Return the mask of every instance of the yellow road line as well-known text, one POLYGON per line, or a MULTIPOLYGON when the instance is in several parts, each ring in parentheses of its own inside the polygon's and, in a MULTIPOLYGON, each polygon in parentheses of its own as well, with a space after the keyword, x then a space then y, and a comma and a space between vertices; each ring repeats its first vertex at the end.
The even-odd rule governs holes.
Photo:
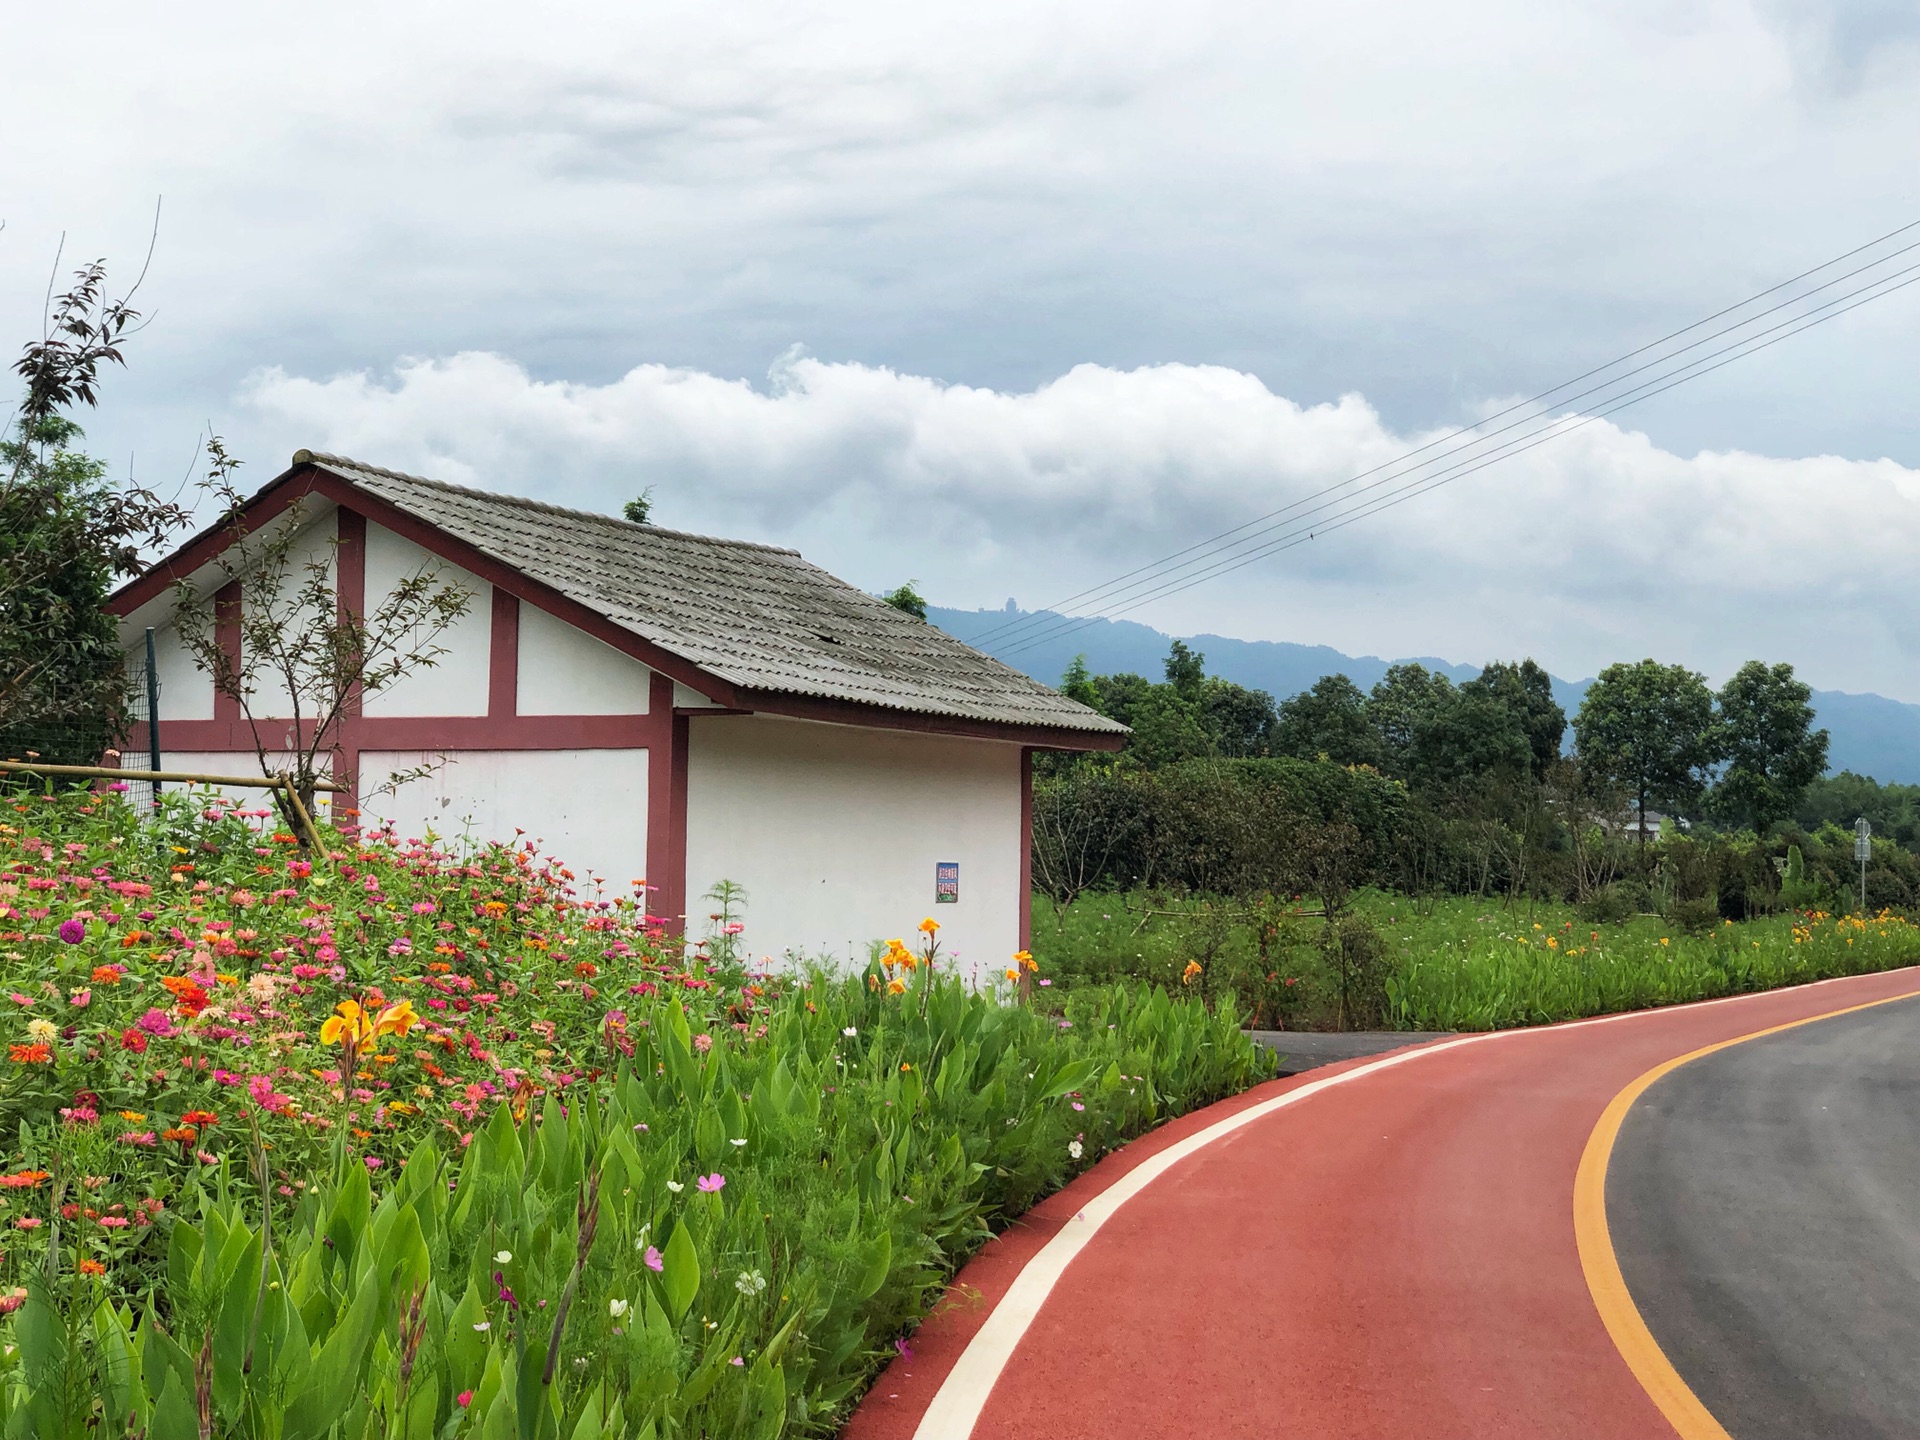
POLYGON ((1682 1440, 1732 1440, 1728 1433, 1690 1389, 1659 1346, 1631 1298, 1613 1247, 1605 1209, 1606 1177, 1612 1151, 1624 1118, 1643 1093, 1667 1074, 1695 1060, 1730 1047, 1820 1021, 1916 997, 1912 992, 1816 1014, 1704 1046, 1658 1065, 1641 1074, 1611 1100, 1588 1139, 1576 1176, 1573 1199, 1575 1233, 1582 1269, 1597 1310, 1624 1361, 1682 1440))

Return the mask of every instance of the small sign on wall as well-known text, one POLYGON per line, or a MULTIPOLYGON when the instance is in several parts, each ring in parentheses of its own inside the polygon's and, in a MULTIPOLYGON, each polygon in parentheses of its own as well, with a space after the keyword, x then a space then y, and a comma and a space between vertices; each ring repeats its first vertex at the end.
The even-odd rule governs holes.
POLYGON ((936 862, 936 880, 935 903, 957 903, 959 896, 959 862, 936 862))

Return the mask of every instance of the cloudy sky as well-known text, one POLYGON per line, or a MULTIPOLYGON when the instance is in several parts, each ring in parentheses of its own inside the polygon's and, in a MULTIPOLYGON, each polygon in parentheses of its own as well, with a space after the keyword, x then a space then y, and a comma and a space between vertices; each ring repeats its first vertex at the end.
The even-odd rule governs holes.
MULTIPOLYGON (((139 302, 152 316, 91 430, 99 449, 146 481, 177 483, 210 422, 266 481, 298 446, 604 510, 651 484, 663 524, 784 542, 872 590, 913 577, 941 604, 1043 605, 1351 475, 1920 216, 1920 10, 1908 0, 1357 3, 972 3, 966 6, 341 4, 306 9, 189 3, 4 7, 10 73, 0 99, 0 339, 32 335, 56 246, 132 274, 163 195, 158 250, 139 302)), ((1816 685, 1920 698, 1914 559, 1920 548, 1920 286, 1395 509, 1132 613, 1158 626, 1471 661, 1530 652, 1567 677, 1647 653, 1723 676, 1746 657, 1792 660, 1816 685)))

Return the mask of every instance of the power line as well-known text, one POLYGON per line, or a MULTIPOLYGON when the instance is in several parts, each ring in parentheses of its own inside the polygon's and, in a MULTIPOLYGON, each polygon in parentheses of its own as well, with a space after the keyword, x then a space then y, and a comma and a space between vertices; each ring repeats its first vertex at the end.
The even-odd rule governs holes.
MULTIPOLYGON (((1707 369, 1697 369, 1721 355, 1751 353, 1762 347, 1752 343, 1763 337, 1793 326, 1807 329, 1801 322, 1876 289, 1885 294, 1902 287, 1891 283, 1901 277, 1920 273, 1920 264, 1915 264, 1877 278, 1866 285, 1830 300, 1823 305, 1765 329, 1751 332, 1732 344, 1679 365, 1632 388, 1607 397, 1598 413, 1607 414, 1625 406, 1621 402, 1629 397, 1648 398, 1643 392, 1656 385, 1665 390, 1690 377, 1683 372, 1695 370, 1699 373, 1708 373, 1707 369), (1673 376, 1680 376, 1681 380, 1672 380, 1673 376), (1671 379, 1671 384, 1661 384, 1671 379)), ((1425 469, 1454 455, 1462 455, 1508 431, 1525 424, 1537 427, 1529 434, 1539 434, 1541 428, 1550 429, 1564 425, 1568 417, 1536 415, 1513 423, 1446 454, 1413 466, 1406 470, 1384 475, 1356 491, 1330 499, 1321 497, 1334 496, 1354 482, 1349 481, 1326 489, 1313 496, 1306 497, 1288 508, 1295 511, 1308 500, 1320 499, 1321 503, 1294 515, 1286 524, 1289 534, 1303 520, 1319 514, 1332 506, 1377 489, 1396 480, 1425 469), (1546 421, 1544 428, 1537 425, 1542 419, 1546 421)), ((1207 556, 1200 556, 1164 572, 1161 576, 1147 578, 1121 588, 1109 596, 1106 605, 1092 613, 1089 618, 1099 618, 1112 614, 1119 601, 1134 598, 1157 598, 1160 594, 1171 593, 1163 583, 1180 571, 1192 572, 1195 566, 1208 566, 1201 578, 1218 572, 1220 562, 1207 556), (1138 592, 1144 588, 1156 585, 1162 586, 1147 597, 1139 597, 1138 592)), ((1459 472, 1484 468, 1484 464, 1533 446, 1519 444, 1528 439, 1527 433, 1506 442, 1491 454, 1473 457, 1469 460, 1460 461, 1444 470, 1424 476, 1428 480, 1441 476, 1456 478, 1459 472)), ((1049 618, 1040 633, 1017 637, 1022 643, 1009 649, 1004 653, 1014 653, 1053 637, 1060 627, 1076 617, 1054 615, 1049 618)), ((1277 524, 1271 524, 1220 549, 1215 554, 1230 557, 1234 551, 1243 550, 1246 546, 1263 543, 1264 536, 1284 527, 1277 524)), ((1611 388, 1611 383, 1582 394, 1593 393, 1599 390, 1611 388)), ((1628 374, 1637 374, 1651 366, 1643 366, 1628 374)), ((1686 351, 1682 350, 1665 358, 1669 360, 1686 351)), ((1138 607, 1130 603, 1126 608, 1130 610, 1138 607)), ((1868 300, 1880 297, 1869 295, 1868 300)), ((1800 333, 1798 328, 1789 333, 1800 333)), ((1375 467, 1376 472, 1386 467, 1375 467)))
POLYGON ((1259 549, 1216 564, 1133 600, 1123 606, 1088 616, 1054 618, 1073 622, 1000 651, 1003 657, 1017 654, 1040 644, 1059 639, 1097 622, 1126 614, 1154 600, 1180 592, 1374 515, 1481 469, 1596 422, 1622 410, 1828 322, 1852 310, 1920 282, 1920 274, 1897 282, 1867 287, 1877 291, 1831 312, 1804 321, 1761 343, 1749 345, 1709 365, 1699 361, 1682 368, 1694 371, 1665 381, 1587 415, 1565 416, 1532 437, 1520 436, 1500 451, 1451 472, 1420 476, 1399 487, 1317 521, 1311 526, 1301 525, 1261 545, 1259 549))
MULTIPOLYGON (((986 644, 1037 624, 1048 625, 1060 618, 1057 612, 1074 603, 1097 599, 1108 602, 1165 574, 1205 562, 1206 557, 1176 562, 1235 540, 1290 515, 1309 502, 1323 498, 1461 438, 1474 437, 1426 461, 1423 466, 1463 453, 1539 416, 1528 416, 1486 434, 1474 434, 1493 422, 1542 403, 1561 392, 1618 367, 1920 227, 1917 221, 1904 225, 1596 367, 1468 425, 1459 428, 1349 478, 1095 586, 1068 596, 1039 611, 995 626, 973 638, 975 644, 986 644)), ((1918 240, 1779 302, 1754 315, 1573 396, 1563 396, 1553 405, 1564 405, 1614 386, 1654 365, 1663 364, 1692 349, 1805 302, 1817 294, 1920 247, 1918 240)))

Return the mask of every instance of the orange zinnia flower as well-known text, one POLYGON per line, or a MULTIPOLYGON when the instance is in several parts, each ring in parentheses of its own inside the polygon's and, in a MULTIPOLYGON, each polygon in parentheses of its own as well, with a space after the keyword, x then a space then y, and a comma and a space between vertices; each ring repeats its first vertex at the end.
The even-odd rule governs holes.
POLYGON ((210 1127, 215 1126, 220 1122, 216 1113, 196 1109, 185 1112, 180 1119, 183 1126, 203 1126, 210 1127))
POLYGON ((198 1132, 194 1128, 182 1126, 169 1128, 163 1131, 161 1138, 165 1140, 185 1143, 189 1143, 197 1139, 198 1132))
POLYGON ((10 1057, 13 1062, 24 1064, 44 1064, 51 1063, 52 1057, 51 1047, 45 1042, 37 1042, 30 1044, 10 1043, 10 1057))
POLYGON ((82 1259, 79 1263, 77 1268, 82 1275, 99 1276, 105 1274, 105 1265, 93 1259, 82 1259))

